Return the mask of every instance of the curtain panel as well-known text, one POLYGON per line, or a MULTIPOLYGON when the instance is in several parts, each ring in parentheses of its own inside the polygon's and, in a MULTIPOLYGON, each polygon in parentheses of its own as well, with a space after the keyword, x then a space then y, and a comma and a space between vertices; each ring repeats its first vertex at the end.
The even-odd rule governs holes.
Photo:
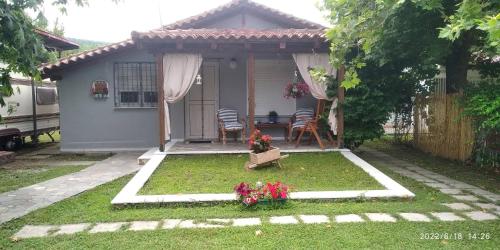
POLYGON ((164 90, 165 102, 163 105, 165 106, 165 140, 169 140, 171 132, 169 111, 168 104, 175 103, 181 100, 188 92, 196 78, 202 63, 202 58, 201 54, 193 54, 180 53, 176 54, 165 54, 163 57, 164 90))
POLYGON ((293 57, 301 75, 308 86, 311 92, 312 96, 319 100, 324 99, 332 102, 328 118, 328 124, 335 135, 337 132, 337 127, 336 110, 338 102, 336 97, 332 98, 329 98, 326 93, 327 87, 326 83, 322 82, 315 81, 311 76, 309 70, 313 68, 320 68, 324 69, 326 73, 335 77, 336 73, 335 69, 331 65, 329 59, 329 55, 326 53, 298 53, 293 55, 293 57))

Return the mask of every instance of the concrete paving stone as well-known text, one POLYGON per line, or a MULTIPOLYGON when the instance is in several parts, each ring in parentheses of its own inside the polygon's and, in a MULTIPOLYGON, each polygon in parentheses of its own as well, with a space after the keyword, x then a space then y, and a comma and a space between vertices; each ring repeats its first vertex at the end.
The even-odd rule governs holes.
POLYGON ((442 203, 442 205, 446 206, 454 210, 472 210, 472 207, 466 204, 462 203, 442 203))
POLYGON ((305 223, 308 224, 312 224, 329 223, 330 221, 328 217, 329 216, 324 215, 299 215, 300 219, 305 223))
POLYGON ((430 218, 423 214, 417 213, 399 213, 399 215, 403 218, 408 221, 417 222, 430 222, 431 220, 430 218))
POLYGON ((207 223, 208 222, 220 223, 227 224, 231 222, 231 219, 215 218, 211 218, 213 219, 207 219, 207 223))
POLYGON ((480 221, 490 220, 494 220, 498 218, 495 215, 488 213, 480 211, 471 211, 473 212, 469 212, 463 213, 467 216, 473 220, 480 221))
POLYGON ((365 213, 369 220, 375 222, 396 222, 396 218, 395 218, 389 214, 385 213, 365 213))
POLYGON ((250 226, 261 225, 261 222, 260 218, 235 218, 237 219, 233 219, 233 226, 250 226))
POLYGON ((364 221, 359 215, 355 214, 348 214, 344 215, 339 215, 335 216, 335 221, 338 223, 353 223, 364 222, 364 221))
POLYGON ((121 227, 127 224, 128 223, 122 222, 114 222, 112 223, 97 223, 93 228, 89 230, 89 233, 94 233, 111 232, 115 232, 121 229, 121 227))
POLYGON ((500 195, 483 195, 483 197, 491 201, 496 202, 500 201, 500 195))
POLYGON ((460 221, 465 220, 464 218, 460 217, 453 213, 449 212, 431 212, 431 216, 432 215, 441 221, 460 221))
POLYGON ((489 210, 493 210, 500 211, 500 206, 494 204, 488 203, 473 203, 473 205, 477 206, 483 209, 489 210))
POLYGON ((456 182, 447 183, 451 186, 455 188, 464 189, 477 189, 477 187, 461 182, 455 181, 456 182))
POLYGON ((454 198, 458 200, 469 201, 478 201, 479 199, 478 197, 471 195, 450 195, 454 198))
POLYGON ((131 231, 139 231, 150 230, 154 230, 158 227, 159 223, 159 221, 133 221, 130 226, 128 230, 131 231))
POLYGON ((73 234, 85 231, 87 229, 88 229, 91 224, 89 223, 82 223, 78 224, 70 224, 62 225, 58 228, 60 229, 53 234, 55 235, 64 235, 73 234))
POLYGON ((165 219, 164 221, 163 219, 162 229, 172 229, 178 225, 181 221, 180 219, 165 219))
POLYGON ((180 228, 220 228, 224 227, 224 225, 214 224, 209 224, 201 222, 199 223, 195 223, 194 220, 184 220, 180 222, 178 226, 180 228))
POLYGON ((441 192, 445 194, 449 194, 452 195, 457 194, 461 194, 462 192, 462 190, 461 189, 447 188, 443 188, 445 189, 440 189, 440 193, 441 192))
POLYGON ((14 239, 32 238, 35 237, 44 237, 48 236, 51 231, 57 229, 57 226, 51 225, 25 225, 15 234, 13 236, 14 239))
POLYGON ((272 224, 298 224, 298 220, 293 216, 274 216, 270 218, 269 222, 272 224))
POLYGON ((440 189, 448 189, 451 187, 447 185, 446 184, 438 183, 423 183, 426 185, 433 188, 440 189))

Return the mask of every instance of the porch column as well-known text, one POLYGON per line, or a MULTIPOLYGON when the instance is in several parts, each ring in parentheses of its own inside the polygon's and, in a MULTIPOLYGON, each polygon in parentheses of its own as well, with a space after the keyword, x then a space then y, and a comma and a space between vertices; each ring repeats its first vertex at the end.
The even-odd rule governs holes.
POLYGON ((248 54, 247 65, 247 72, 248 94, 248 109, 249 117, 248 121, 250 128, 250 132, 252 135, 255 129, 255 94, 255 60, 253 52, 248 54))
POLYGON ((343 148, 344 146, 344 115, 343 106, 345 93, 345 89, 340 84, 344 79, 345 72, 345 68, 343 65, 339 68, 338 73, 338 82, 339 82, 337 98, 338 98, 337 117, 337 142, 338 148, 343 148))
POLYGON ((158 106, 159 128, 159 150, 164 153, 165 147, 164 149, 165 143, 165 103, 164 88, 163 84, 164 80, 163 69, 163 53, 157 53, 156 56, 156 78, 158 102, 158 106))

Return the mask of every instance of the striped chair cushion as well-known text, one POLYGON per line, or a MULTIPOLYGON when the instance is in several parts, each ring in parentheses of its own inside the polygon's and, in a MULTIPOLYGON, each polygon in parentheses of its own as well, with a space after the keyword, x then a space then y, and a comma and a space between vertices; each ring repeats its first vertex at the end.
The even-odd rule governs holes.
POLYGON ((237 119, 238 115, 236 110, 235 110, 223 108, 217 111, 218 117, 221 120, 225 123, 237 122, 237 119))
POLYGON ((224 128, 226 129, 233 130, 242 129, 243 127, 243 125, 241 123, 237 122, 226 122, 228 123, 224 123, 224 128))
POLYGON ((305 126, 307 122, 307 121, 312 120, 314 116, 314 112, 313 109, 300 109, 295 112, 296 121, 292 124, 292 129, 297 128, 301 128, 305 126))

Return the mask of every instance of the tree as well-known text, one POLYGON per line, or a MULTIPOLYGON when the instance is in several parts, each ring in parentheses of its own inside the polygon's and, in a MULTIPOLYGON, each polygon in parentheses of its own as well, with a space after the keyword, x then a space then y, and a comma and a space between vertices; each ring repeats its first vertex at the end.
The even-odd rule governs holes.
MULTIPOLYGON (((407 61, 416 60, 430 66, 437 64, 446 66, 447 82, 447 89, 451 92, 456 92, 463 88, 467 80, 467 71, 473 59, 471 55, 476 54, 485 55, 489 58, 500 53, 500 1, 462 0, 356 0, 349 1, 340 0, 324 0, 324 8, 330 12, 330 18, 334 26, 326 34, 331 41, 332 61, 337 66, 346 64, 346 76, 342 85, 347 88, 353 87, 360 83, 359 69, 365 66, 368 59, 375 59, 380 66, 394 58, 389 56, 382 56, 379 50, 387 34, 386 28, 393 26, 399 27, 393 35, 399 35, 403 39, 414 34, 413 30, 425 30, 433 36, 426 35, 424 40, 416 47, 427 53, 426 59, 411 57, 416 53, 400 53, 397 57, 406 57, 407 61), (357 48, 363 52, 347 60, 346 56, 352 48, 357 48), (399 19, 405 26, 394 22, 394 18, 405 13, 408 21, 399 19)), ((415 52, 415 48, 409 47, 403 44, 393 43, 392 45, 415 52)))
MULTIPOLYGON (((0 0, 0 60, 5 66, 0 69, 0 106, 6 105, 3 98, 12 95, 13 91, 10 82, 10 72, 17 72, 36 79, 40 79, 40 73, 38 70, 38 65, 48 59, 48 55, 39 36, 34 32, 35 24, 43 25, 46 20, 42 11, 42 7, 45 1, 43 0, 14 0, 10 1, 4 0, 0 0), (29 10, 34 11, 38 17, 34 20, 25 13, 29 10)), ((68 4, 69 0, 53 0, 52 4, 58 6, 63 13, 65 13, 65 8, 64 6, 68 4)), ((87 0, 74 0, 73 2, 80 6, 87 4, 87 0)))

